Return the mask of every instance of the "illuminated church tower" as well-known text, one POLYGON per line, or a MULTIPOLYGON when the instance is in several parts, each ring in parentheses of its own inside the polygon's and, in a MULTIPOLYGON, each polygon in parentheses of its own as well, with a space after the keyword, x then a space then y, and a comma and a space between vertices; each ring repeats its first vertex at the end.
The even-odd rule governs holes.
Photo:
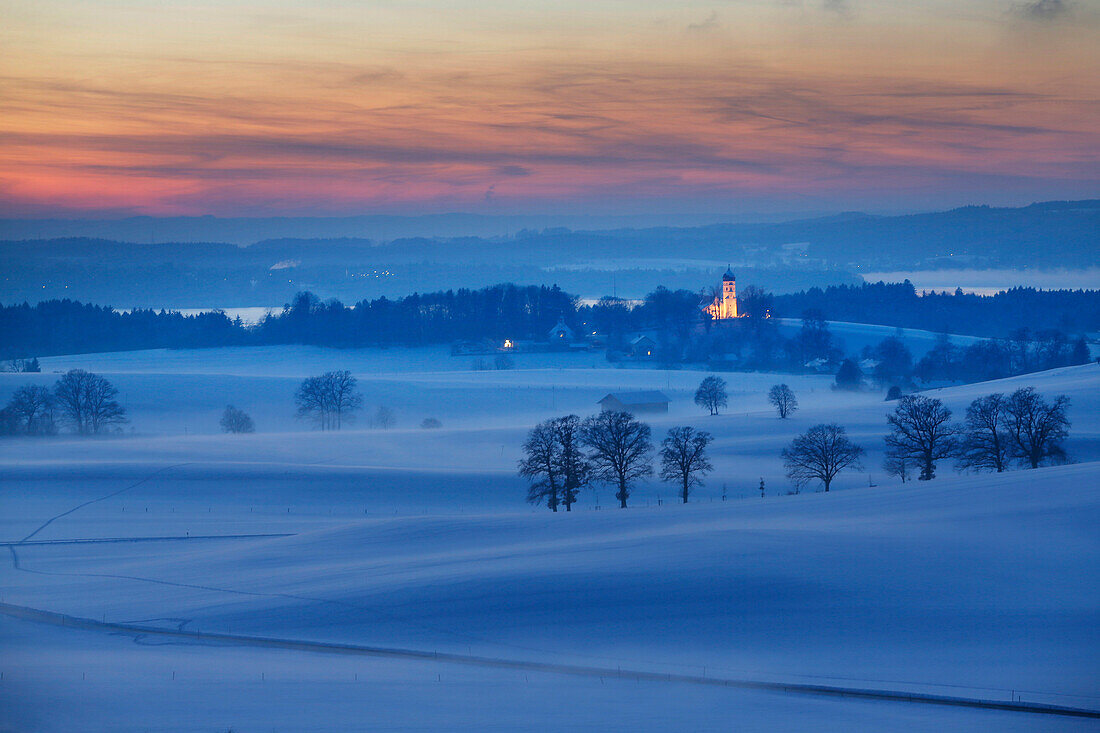
POLYGON ((714 320, 724 320, 738 317, 738 312, 735 277, 729 267, 722 278, 722 291, 720 297, 715 297, 712 303, 705 306, 703 310, 714 320))

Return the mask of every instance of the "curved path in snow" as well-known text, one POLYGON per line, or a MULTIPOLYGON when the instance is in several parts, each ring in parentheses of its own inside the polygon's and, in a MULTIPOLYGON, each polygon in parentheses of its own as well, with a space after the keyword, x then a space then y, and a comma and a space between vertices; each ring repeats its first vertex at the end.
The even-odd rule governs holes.
MULTIPOLYGON (((1100 719, 1100 710, 1016 701, 1003 701, 892 690, 778 682, 644 671, 631 669, 575 665, 385 647, 183 630, 186 621, 174 629, 101 621, 0 602, 0 614, 15 618, 54 626, 133 635, 136 642, 147 636, 175 638, 195 642, 292 650, 313 653, 372 656, 567 675, 724 687, 795 694, 840 697, 1085 718, 1100 719)), ((82 503, 49 519, 20 541, 0 543, 10 550, 14 569, 33 572, 21 567, 16 548, 35 545, 213 539, 238 539, 287 535, 237 535, 182 537, 88 538, 32 541, 33 537, 55 521, 89 505, 112 498, 143 484, 162 473, 190 463, 181 463, 163 467, 120 489, 82 503)), ((133 579, 172 585, 187 585, 140 578, 133 579)))
POLYGON ((13 542, 0 542, 0 547, 33 547, 59 545, 115 543, 133 543, 206 540, 225 540, 294 537, 294 533, 254 533, 252 534, 193 535, 136 536, 132 537, 80 538, 71 538, 51 540, 24 540, 13 542))
POLYGON ((619 668, 604 668, 423 651, 408 649, 322 642, 150 627, 137 624, 104 622, 0 602, 0 613, 14 618, 61 627, 135 635, 135 641, 145 636, 169 637, 203 643, 282 649, 314 653, 355 655, 405 659, 555 674, 735 688, 773 692, 899 702, 1084 718, 1100 719, 1100 710, 1068 707, 1036 703, 999 701, 974 698, 944 696, 893 690, 773 682, 679 674, 669 674, 619 668))

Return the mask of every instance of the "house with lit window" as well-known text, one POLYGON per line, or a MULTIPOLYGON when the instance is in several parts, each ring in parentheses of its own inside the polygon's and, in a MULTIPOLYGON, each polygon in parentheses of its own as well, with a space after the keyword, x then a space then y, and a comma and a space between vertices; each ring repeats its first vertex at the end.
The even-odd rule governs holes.
POLYGON ((574 339, 574 333, 572 329, 564 323, 563 319, 559 319, 558 323, 551 329, 548 335, 548 340, 552 343, 557 343, 566 344, 571 343, 574 339))

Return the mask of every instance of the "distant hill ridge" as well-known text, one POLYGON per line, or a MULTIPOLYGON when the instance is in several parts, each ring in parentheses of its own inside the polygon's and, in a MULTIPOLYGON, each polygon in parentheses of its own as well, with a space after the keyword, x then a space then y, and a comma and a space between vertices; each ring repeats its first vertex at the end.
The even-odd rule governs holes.
POLYGON ((1042 202, 1019 208, 968 206, 948 211, 892 216, 849 213, 777 223, 574 230, 567 228, 520 229, 498 236, 468 236, 469 223, 489 221, 470 214, 415 219, 407 217, 348 217, 336 219, 219 219, 208 217, 77 222, 0 220, 0 302, 61 297, 159 307, 279 305, 301 289, 351 302, 372 295, 482 286, 505 281, 532 284, 550 282, 584 295, 616 294, 636 298, 658 285, 699 290, 733 262, 741 284, 755 284, 777 293, 858 281, 857 272, 954 268, 1100 268, 1100 200, 1042 202), (138 227, 176 235, 171 243, 150 244, 123 240, 138 227), (434 226, 453 221, 449 236, 409 236, 409 223, 434 226), (33 238, 63 229, 73 237, 33 238), (259 236, 240 241, 246 231, 259 236))

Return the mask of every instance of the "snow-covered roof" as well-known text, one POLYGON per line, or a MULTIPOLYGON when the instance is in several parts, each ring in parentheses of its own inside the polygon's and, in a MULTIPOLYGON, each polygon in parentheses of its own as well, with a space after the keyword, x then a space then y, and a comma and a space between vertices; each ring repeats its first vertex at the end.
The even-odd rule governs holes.
POLYGON ((554 337, 560 334, 565 334, 571 337, 573 334, 573 330, 569 327, 561 319, 549 332, 549 336, 554 337))
POLYGON ((669 402, 669 399, 662 391, 651 390, 647 391, 635 391, 611 393, 599 401, 601 403, 609 399, 613 399, 624 405, 633 405, 669 402))

